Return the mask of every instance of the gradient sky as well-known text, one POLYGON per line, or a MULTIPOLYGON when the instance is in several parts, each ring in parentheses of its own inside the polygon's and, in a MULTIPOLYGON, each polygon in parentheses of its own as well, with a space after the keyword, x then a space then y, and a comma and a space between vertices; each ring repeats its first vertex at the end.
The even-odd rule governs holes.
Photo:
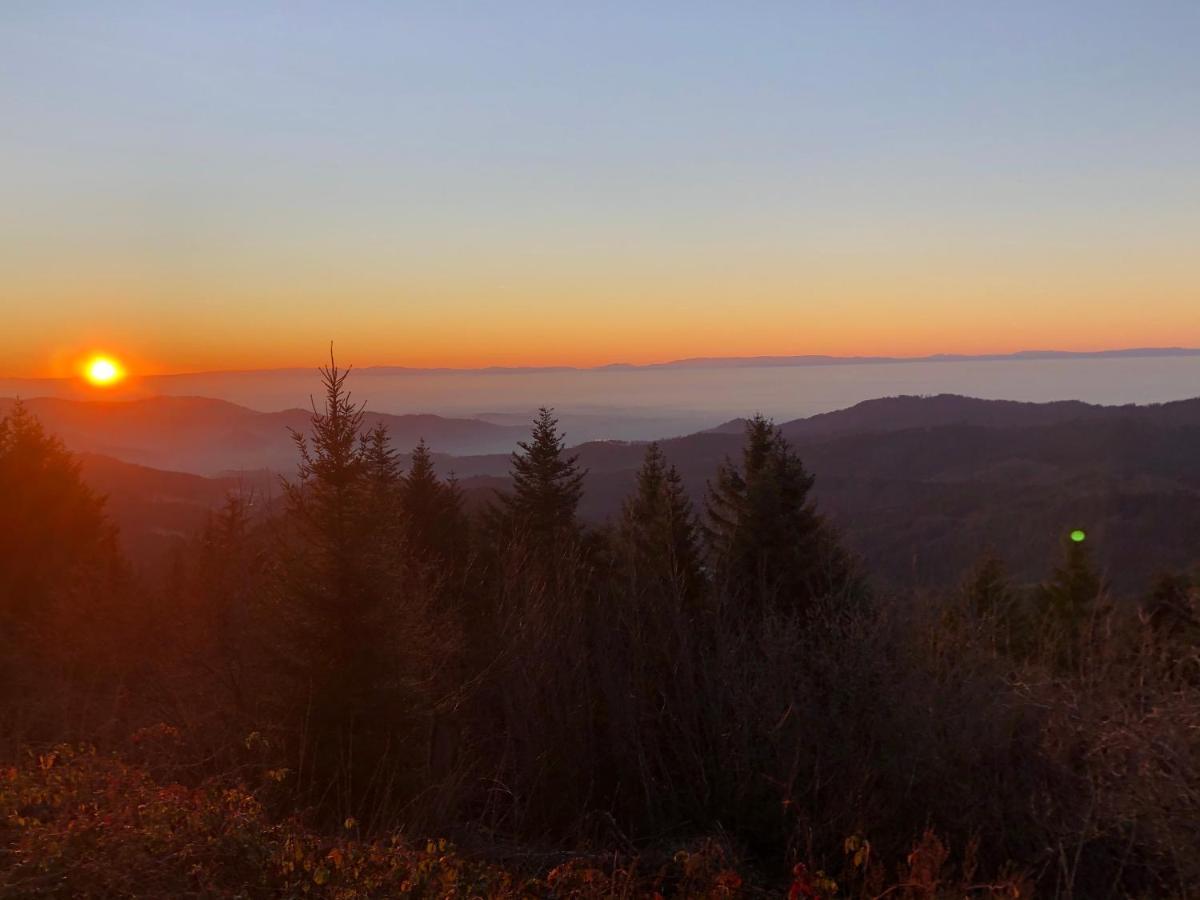
POLYGON ((643 362, 690 356, 804 353, 908 354, 1200 344, 1200 2, 732 3, 66 3, 8 0, 0 8, 0 374, 53 375, 89 348, 109 348, 146 372, 314 364, 334 338, 343 360, 367 364, 453 365, 643 362))

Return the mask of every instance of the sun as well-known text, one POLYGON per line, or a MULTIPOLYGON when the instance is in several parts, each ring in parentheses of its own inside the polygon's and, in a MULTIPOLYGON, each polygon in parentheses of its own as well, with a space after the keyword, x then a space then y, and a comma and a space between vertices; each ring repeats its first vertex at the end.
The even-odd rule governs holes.
POLYGON ((85 363, 84 370, 84 375, 87 380, 94 385, 102 387, 112 386, 122 380, 126 373, 118 361, 108 356, 94 356, 85 363))

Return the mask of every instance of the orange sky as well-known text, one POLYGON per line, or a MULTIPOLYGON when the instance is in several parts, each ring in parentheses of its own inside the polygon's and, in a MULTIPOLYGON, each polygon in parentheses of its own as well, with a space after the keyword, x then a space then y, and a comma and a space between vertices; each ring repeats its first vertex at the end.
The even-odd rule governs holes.
POLYGON ((187 16, 168 4, 145 10, 27 5, 0 20, 0 103, 6 114, 0 149, 0 377, 68 374, 82 354, 103 349, 142 373, 314 365, 332 339, 348 363, 455 367, 653 362, 693 356, 809 354, 908 355, 1200 345, 1200 186, 1194 148, 1200 144, 1199 59, 1189 38, 1200 24, 1199 7, 1146 17, 1131 7, 1095 17, 1068 3, 1013 7, 800 5, 755 13, 722 6, 678 12, 658 7, 522 8, 486 24, 437 5, 237 9, 187 16))
POLYGON ((601 259, 579 273, 513 268, 502 277, 486 270, 466 275, 436 272, 407 284, 380 261, 382 288, 361 275, 340 287, 335 277, 272 278, 269 285, 220 282, 217 276, 186 285, 59 281, 55 276, 30 277, 8 320, 7 375, 66 375, 80 356, 100 349, 121 357, 136 374, 313 365, 333 339, 341 357, 357 365, 476 367, 488 365, 597 365, 615 362, 646 363, 687 357, 802 354, 919 356, 934 353, 992 353, 1031 349, 1089 350, 1147 346, 1200 346, 1197 284, 1160 258, 1132 267, 1126 257, 1113 262, 1099 258, 1059 271, 1004 260, 989 267, 984 261, 878 258, 865 251, 838 259, 756 260, 762 271, 738 271, 735 261, 658 271, 601 259))

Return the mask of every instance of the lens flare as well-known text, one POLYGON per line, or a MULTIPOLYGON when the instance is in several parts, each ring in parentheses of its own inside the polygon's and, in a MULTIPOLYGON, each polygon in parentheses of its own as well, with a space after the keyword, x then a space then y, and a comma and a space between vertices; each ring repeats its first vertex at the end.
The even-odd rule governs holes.
POLYGON ((84 376, 91 384, 102 387, 114 385, 123 379, 125 375, 124 369, 118 361, 108 356, 95 356, 88 360, 84 367, 84 376))

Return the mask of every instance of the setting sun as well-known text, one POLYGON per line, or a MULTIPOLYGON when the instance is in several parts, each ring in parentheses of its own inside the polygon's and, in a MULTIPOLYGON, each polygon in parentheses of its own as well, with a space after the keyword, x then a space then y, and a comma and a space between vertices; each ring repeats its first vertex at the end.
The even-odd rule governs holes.
POLYGON ((125 374, 121 365, 114 359, 104 356, 97 356, 89 360, 86 364, 84 371, 86 379, 91 383, 98 386, 110 386, 122 380, 125 374))

